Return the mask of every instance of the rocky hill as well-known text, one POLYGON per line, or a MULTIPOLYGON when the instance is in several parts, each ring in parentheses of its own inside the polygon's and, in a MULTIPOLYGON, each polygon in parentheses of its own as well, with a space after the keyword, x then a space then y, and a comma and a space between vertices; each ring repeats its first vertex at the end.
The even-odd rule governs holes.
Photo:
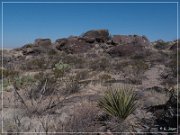
POLYGON ((173 133, 178 131, 177 122, 178 116, 177 105, 180 105, 177 101, 177 82, 178 84, 177 76, 180 72, 177 69, 177 55, 179 54, 178 41, 167 42, 160 40, 154 42, 150 42, 147 37, 136 35, 111 35, 108 30, 91 30, 86 32, 79 36, 71 36, 67 38, 58 39, 54 42, 49 39, 37 39, 31 44, 27 44, 19 48, 8 50, 3 50, 1 65, 3 61, 1 72, 3 75, 1 78, 3 94, 3 108, 1 105, 1 110, 4 114, 0 118, 3 123, 3 129, 10 134, 13 132, 42 132, 46 133, 51 132, 71 132, 92 134, 93 131, 96 134, 114 134, 114 132, 145 132, 153 134, 153 132, 169 132, 173 133))

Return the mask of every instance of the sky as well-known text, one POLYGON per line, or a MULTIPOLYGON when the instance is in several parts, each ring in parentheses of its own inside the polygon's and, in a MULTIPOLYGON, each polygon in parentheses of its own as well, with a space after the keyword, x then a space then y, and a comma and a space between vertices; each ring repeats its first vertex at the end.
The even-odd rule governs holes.
POLYGON ((70 3, 66 4, 58 3, 19 3, 3 3, 3 48, 13 48, 20 47, 28 43, 33 43, 36 38, 50 38, 53 42, 57 39, 74 35, 80 35, 84 32, 94 29, 108 29, 111 35, 121 34, 124 35, 129 35, 133 34, 140 35, 144 35, 148 37, 150 41, 154 41, 160 39, 167 41, 171 40, 175 40, 177 37, 177 7, 176 3, 122 3, 103 3, 90 3, 79 4, 77 3, 70 3))

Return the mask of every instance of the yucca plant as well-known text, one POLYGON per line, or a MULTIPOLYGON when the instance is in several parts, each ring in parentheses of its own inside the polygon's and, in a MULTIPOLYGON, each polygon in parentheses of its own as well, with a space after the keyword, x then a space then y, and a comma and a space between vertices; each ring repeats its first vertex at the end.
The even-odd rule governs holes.
POLYGON ((123 87, 121 88, 115 89, 106 91, 104 96, 99 100, 99 106, 102 108, 109 114, 116 117, 121 120, 124 119, 126 119, 136 108, 136 96, 133 92, 133 88, 127 87, 123 87))

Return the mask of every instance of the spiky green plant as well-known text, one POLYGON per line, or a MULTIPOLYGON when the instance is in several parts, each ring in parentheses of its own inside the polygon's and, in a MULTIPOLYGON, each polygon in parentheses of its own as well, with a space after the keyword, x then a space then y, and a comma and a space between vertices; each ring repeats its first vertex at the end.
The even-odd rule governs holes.
POLYGON ((124 119, 126 119, 136 108, 136 96, 133 92, 133 89, 129 87, 121 87, 123 88, 114 89, 106 91, 104 96, 99 100, 99 106, 102 108, 109 114, 116 117, 121 120, 124 119))

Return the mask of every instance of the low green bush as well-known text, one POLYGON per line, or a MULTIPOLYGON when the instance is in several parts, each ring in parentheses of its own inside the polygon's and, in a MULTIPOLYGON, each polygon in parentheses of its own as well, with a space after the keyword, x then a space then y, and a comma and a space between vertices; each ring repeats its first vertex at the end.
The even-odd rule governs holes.
POLYGON ((36 82, 36 81, 33 76, 27 75, 26 76, 22 76, 16 77, 13 81, 16 83, 17 87, 22 88, 26 87, 30 85, 31 85, 36 82))
POLYGON ((70 65, 68 64, 64 64, 66 63, 58 62, 60 63, 56 63, 53 69, 54 74, 56 78, 63 77, 65 73, 66 72, 70 70, 70 65))

